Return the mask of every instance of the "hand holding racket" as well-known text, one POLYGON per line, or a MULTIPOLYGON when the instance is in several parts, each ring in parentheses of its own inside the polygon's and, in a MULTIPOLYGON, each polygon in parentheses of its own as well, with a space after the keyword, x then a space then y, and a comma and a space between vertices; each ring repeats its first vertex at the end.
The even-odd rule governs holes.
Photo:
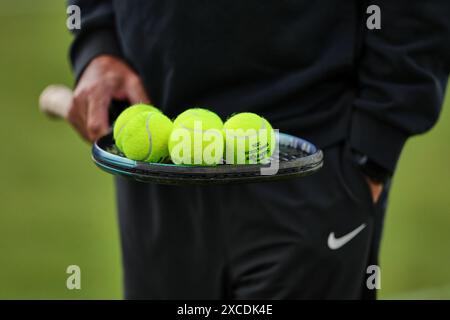
MULTIPOLYGON (((47 110, 54 115, 60 111, 58 115, 66 119, 84 139, 92 143, 109 132, 110 127, 110 123, 111 116, 109 112, 116 109, 109 108, 113 101, 128 101, 132 104, 143 102, 146 103, 150 102, 141 80, 134 70, 129 67, 127 63, 116 57, 105 55, 100 55, 91 61, 83 72, 77 84, 77 87, 69 103, 59 110, 51 100, 47 110)), ((51 88, 42 95, 42 99, 55 99, 52 101, 57 101, 63 98, 68 98, 69 90, 56 90, 51 88), (55 92, 62 92, 62 96, 55 96, 55 92)))

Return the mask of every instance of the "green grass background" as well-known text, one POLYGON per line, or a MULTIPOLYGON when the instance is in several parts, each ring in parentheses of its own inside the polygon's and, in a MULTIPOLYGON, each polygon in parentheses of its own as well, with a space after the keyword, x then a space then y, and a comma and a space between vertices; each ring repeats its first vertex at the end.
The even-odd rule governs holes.
MULTIPOLYGON (((114 191, 111 177, 97 169, 90 160, 90 150, 65 123, 49 121, 37 111, 37 101, 40 91, 48 84, 56 82, 72 85, 72 78, 67 59, 70 36, 65 26, 65 7, 63 1, 45 0, 0 0, 0 75, 1 133, 0 212, 0 299, 118 299, 122 298, 119 242, 115 212, 114 191), (82 270, 82 291, 68 291, 65 286, 67 265, 78 264, 82 270)), ((450 106, 448 102, 438 124, 430 133, 410 140, 403 154, 393 186, 382 248, 382 283, 381 298, 436 299, 450 298, 450 153, 450 106)))

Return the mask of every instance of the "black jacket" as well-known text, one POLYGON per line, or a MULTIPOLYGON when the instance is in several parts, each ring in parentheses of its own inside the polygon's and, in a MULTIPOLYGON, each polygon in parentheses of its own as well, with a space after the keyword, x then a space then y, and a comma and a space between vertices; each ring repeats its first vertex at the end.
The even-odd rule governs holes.
POLYGON ((111 54, 123 58, 140 74, 154 104, 172 117, 189 107, 202 106, 214 110, 224 117, 239 111, 252 111, 267 117, 277 129, 307 138, 323 147, 345 140, 354 148, 388 170, 393 171, 404 144, 409 136, 427 131, 437 120, 442 103, 450 67, 450 0, 381 0, 375 1, 344 0, 127 0, 74 0, 69 2, 81 7, 82 21, 81 31, 77 31, 71 51, 71 57, 77 77, 96 55, 111 54), (371 31, 366 28, 366 8, 374 1, 382 9, 382 29, 371 31))

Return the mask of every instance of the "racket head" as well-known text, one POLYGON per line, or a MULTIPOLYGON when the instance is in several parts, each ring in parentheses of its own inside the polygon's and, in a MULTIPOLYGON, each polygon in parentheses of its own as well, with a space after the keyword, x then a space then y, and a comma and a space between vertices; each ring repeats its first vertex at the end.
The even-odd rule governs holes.
POLYGON ((115 146, 112 134, 107 135, 100 139, 93 145, 92 152, 93 161, 99 168, 108 173, 133 179, 140 182, 173 185, 197 185, 243 183, 266 182, 308 176, 320 170, 323 165, 323 152, 310 142, 291 135, 279 133, 279 143, 278 170, 276 174, 270 175, 262 175, 261 170, 271 165, 252 164, 238 165, 190 166, 160 163, 149 163, 131 160, 121 155, 115 146))

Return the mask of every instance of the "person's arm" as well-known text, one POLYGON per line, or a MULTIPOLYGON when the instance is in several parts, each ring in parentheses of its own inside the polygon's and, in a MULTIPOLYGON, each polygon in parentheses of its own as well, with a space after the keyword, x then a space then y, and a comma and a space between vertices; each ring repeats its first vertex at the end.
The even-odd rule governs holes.
POLYGON ((363 54, 360 60, 358 73, 359 91, 355 101, 351 125, 350 142, 353 149, 366 156, 375 164, 388 172, 393 173, 405 142, 410 136, 425 132, 433 126, 438 118, 442 104, 450 68, 450 0, 411 1, 407 0, 379 0, 367 1, 368 5, 375 4, 381 7, 382 26, 380 30, 367 30, 364 37, 363 54))
POLYGON ((115 20, 115 16, 111 0, 105 0, 101 1, 93 0, 69 0, 67 5, 77 5, 81 10, 81 29, 77 30, 73 30, 74 38, 70 51, 70 56, 76 79, 79 79, 83 71, 90 62, 96 57, 103 54, 111 55, 119 58, 123 58, 122 52, 117 35, 115 20))
POLYGON ((150 102, 138 74, 126 64, 117 35, 114 11, 111 0, 70 0, 68 5, 78 5, 81 10, 81 30, 74 30, 74 41, 71 48, 70 56, 77 82, 73 100, 68 119, 77 131, 87 140, 92 142, 108 132, 109 128, 108 110, 112 99, 127 100, 131 103, 150 102))

